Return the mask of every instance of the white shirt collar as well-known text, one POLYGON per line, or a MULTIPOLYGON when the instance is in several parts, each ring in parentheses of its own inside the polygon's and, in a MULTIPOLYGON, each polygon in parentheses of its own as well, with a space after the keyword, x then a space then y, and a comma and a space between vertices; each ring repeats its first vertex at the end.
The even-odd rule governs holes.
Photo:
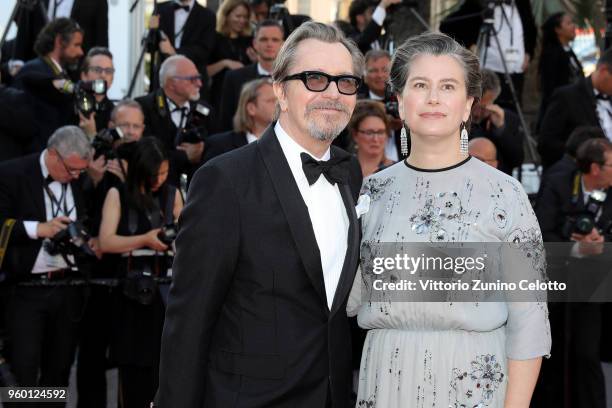
MULTIPOLYGON (((166 96, 166 100, 168 104, 169 111, 172 113, 175 108, 180 107, 175 103, 170 99, 170 98, 166 96)), ((179 108, 186 108, 187 110, 188 113, 190 109, 190 105, 189 101, 187 101, 179 108)))
POLYGON ((271 74, 263 68, 259 62, 257 64, 257 70, 259 75, 262 76, 270 76, 271 74))
POLYGON ((369 91, 369 99, 377 101, 381 101, 385 98, 377 95, 370 90, 369 91))
POLYGON ((247 131, 246 133, 246 137, 247 143, 248 144, 252 143, 258 140, 258 138, 252 133, 247 131))
POLYGON ((48 169, 45 162, 45 154, 48 154, 48 150, 46 149, 44 150, 43 150, 39 158, 39 161, 42 173, 43 179, 44 180, 48 177, 49 173, 48 169))

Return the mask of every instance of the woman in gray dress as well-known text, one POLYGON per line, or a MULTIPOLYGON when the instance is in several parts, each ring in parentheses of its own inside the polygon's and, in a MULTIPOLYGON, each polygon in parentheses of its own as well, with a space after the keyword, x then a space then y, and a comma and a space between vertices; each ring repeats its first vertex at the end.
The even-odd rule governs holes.
POLYGON ((375 246, 385 242, 397 243, 513 243, 528 251, 533 271, 543 277, 543 252, 540 229, 525 192, 517 181, 468 155, 465 147, 472 106, 481 93, 478 58, 449 37, 438 33, 427 33, 407 40, 397 51, 393 58, 390 83, 398 97, 400 115, 410 133, 411 149, 408 158, 365 179, 358 209, 362 222, 361 271, 357 274, 348 305, 348 315, 358 315, 359 326, 369 330, 364 346, 360 371, 357 407, 378 408, 471 407, 528 408, 543 357, 549 355, 551 343, 547 307, 544 298, 528 302, 400 302, 364 296, 372 286, 373 276, 365 261, 375 246))

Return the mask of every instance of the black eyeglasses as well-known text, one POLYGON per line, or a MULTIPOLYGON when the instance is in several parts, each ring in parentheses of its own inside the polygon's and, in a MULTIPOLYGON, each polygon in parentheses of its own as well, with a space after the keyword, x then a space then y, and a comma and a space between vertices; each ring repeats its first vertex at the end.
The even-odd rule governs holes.
POLYGON ((351 75, 342 75, 334 76, 318 71, 306 71, 288 76, 282 80, 284 81, 295 80, 301 80, 309 91, 314 92, 322 92, 326 90, 331 82, 335 82, 338 89, 339 93, 346 95, 352 95, 356 94, 361 84, 361 78, 351 75))

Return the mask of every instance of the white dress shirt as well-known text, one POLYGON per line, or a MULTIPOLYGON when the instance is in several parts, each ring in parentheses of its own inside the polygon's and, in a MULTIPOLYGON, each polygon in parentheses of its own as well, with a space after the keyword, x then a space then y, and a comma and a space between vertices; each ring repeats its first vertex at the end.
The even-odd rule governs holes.
MULTIPOLYGON (((49 196, 43 187, 44 200, 46 215, 46 222, 58 216, 67 216, 74 221, 77 219, 77 212, 70 184, 68 182, 65 194, 65 206, 68 211, 68 215, 64 211, 63 201, 59 208, 55 208, 49 196), (57 215, 52 214, 54 210, 59 211, 57 215)), ((33 274, 45 273, 69 267, 61 256, 62 255, 50 256, 42 245, 38 254, 32 270, 33 274)), ((28 236, 34 240, 38 239, 37 230, 39 221, 24 221, 24 227, 28 236)), ((53 181, 48 186, 56 199, 61 201, 62 191, 62 184, 57 181, 53 181)), ((45 180, 49 174, 44 159, 47 149, 41 153, 39 161, 41 168, 43 180, 45 180)), ((69 257, 71 262, 74 260, 69 257)))
POLYGON ((72 9, 73 8, 74 0, 49 0, 49 6, 47 11, 47 15, 50 21, 56 18, 65 17, 70 18, 72 9))
POLYGON ((177 106, 173 101, 168 98, 166 98, 171 117, 171 118, 177 129, 179 129, 185 126, 187 119, 187 117, 190 111, 190 105, 189 101, 186 101, 181 108, 185 109, 184 113, 180 110, 176 110, 177 106))
POLYGON ((271 76, 271 73, 263 68, 260 63, 257 63, 257 67, 258 75, 263 76, 271 76))
MULTIPOLYGON (((519 12, 514 3, 511 5, 504 4, 500 6, 496 6, 494 10, 494 21, 493 26, 498 38, 500 46, 503 51, 509 73, 523 73, 522 66, 525 56, 523 27, 519 12)), ((503 73, 504 70, 499 50, 495 39, 492 34, 490 37, 489 46, 486 50, 486 59, 484 67, 493 71, 503 73)), ((480 56, 482 61, 482 54, 480 56)))
POLYGON ((182 2, 178 0, 175 0, 175 3, 181 5, 189 5, 189 13, 183 9, 176 9, 174 13, 174 48, 176 49, 180 48, 182 38, 184 31, 184 27, 188 17, 193 8, 195 0, 191 0, 188 4, 182 2))
MULTIPOLYGON (((612 142, 612 104, 610 100, 596 99, 596 109, 599 123, 607 138, 612 142)), ((595 97, 601 93, 594 89, 595 97)))
MULTIPOLYGON (((303 171, 300 153, 310 154, 284 131, 278 121, 274 129, 282 149, 302 197, 307 207, 320 255, 328 307, 331 309, 335 293, 341 274, 346 254, 349 223, 348 216, 337 184, 333 185, 322 175, 313 185, 309 185, 308 181, 303 171)), ((330 150, 328 149, 322 158, 314 158, 318 160, 330 160, 330 150)))
POLYGON ((246 138, 247 144, 253 143, 254 142, 258 140, 256 136, 252 133, 250 132, 246 132, 246 138))
MULTIPOLYGON (((383 26, 384 21, 386 17, 386 9, 380 6, 377 6, 372 14, 371 18, 374 22, 380 26, 383 26)), ((375 50, 381 49, 380 41, 376 40, 375 41, 371 43, 371 48, 375 50)))

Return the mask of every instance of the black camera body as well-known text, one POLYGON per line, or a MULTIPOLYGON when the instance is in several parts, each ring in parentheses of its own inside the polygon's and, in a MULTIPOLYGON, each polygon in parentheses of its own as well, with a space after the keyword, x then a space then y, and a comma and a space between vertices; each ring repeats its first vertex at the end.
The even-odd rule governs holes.
POLYGON ((183 143, 188 143, 195 144, 204 141, 208 134, 205 120, 210 114, 210 108, 198 103, 189 113, 184 127, 178 130, 175 140, 175 147, 183 143))
POLYGON ((112 160, 118 157, 117 151, 115 149, 115 143, 122 138, 121 130, 118 128, 111 129, 106 129, 95 136, 91 144, 94 151, 94 160, 103 155, 106 160, 112 160))
POLYGON ((163 243, 168 246, 172 244, 176 238, 178 233, 178 225, 175 223, 171 223, 163 226, 158 234, 158 239, 163 243))
POLYGON ((107 85, 103 78, 91 81, 79 81, 74 84, 73 93, 75 111, 79 112, 88 119, 96 109, 96 102, 95 95, 105 95, 107 90, 107 85))
POLYGON ((397 98, 397 96, 392 93, 388 84, 385 89, 385 96, 383 101, 386 113, 394 118, 398 119, 400 118, 399 111, 399 104, 397 98))
POLYGON ((601 210, 606 199, 606 193, 601 191, 594 191, 590 196, 585 206, 585 210, 582 212, 572 216, 567 217, 563 229, 563 234, 567 239, 573 234, 587 235, 596 227, 597 217, 601 210))
POLYGON ((45 250, 51 255, 61 255, 65 257, 69 255, 84 255, 95 256, 95 254, 88 244, 90 236, 81 221, 73 221, 63 230, 62 230, 44 243, 45 250))

